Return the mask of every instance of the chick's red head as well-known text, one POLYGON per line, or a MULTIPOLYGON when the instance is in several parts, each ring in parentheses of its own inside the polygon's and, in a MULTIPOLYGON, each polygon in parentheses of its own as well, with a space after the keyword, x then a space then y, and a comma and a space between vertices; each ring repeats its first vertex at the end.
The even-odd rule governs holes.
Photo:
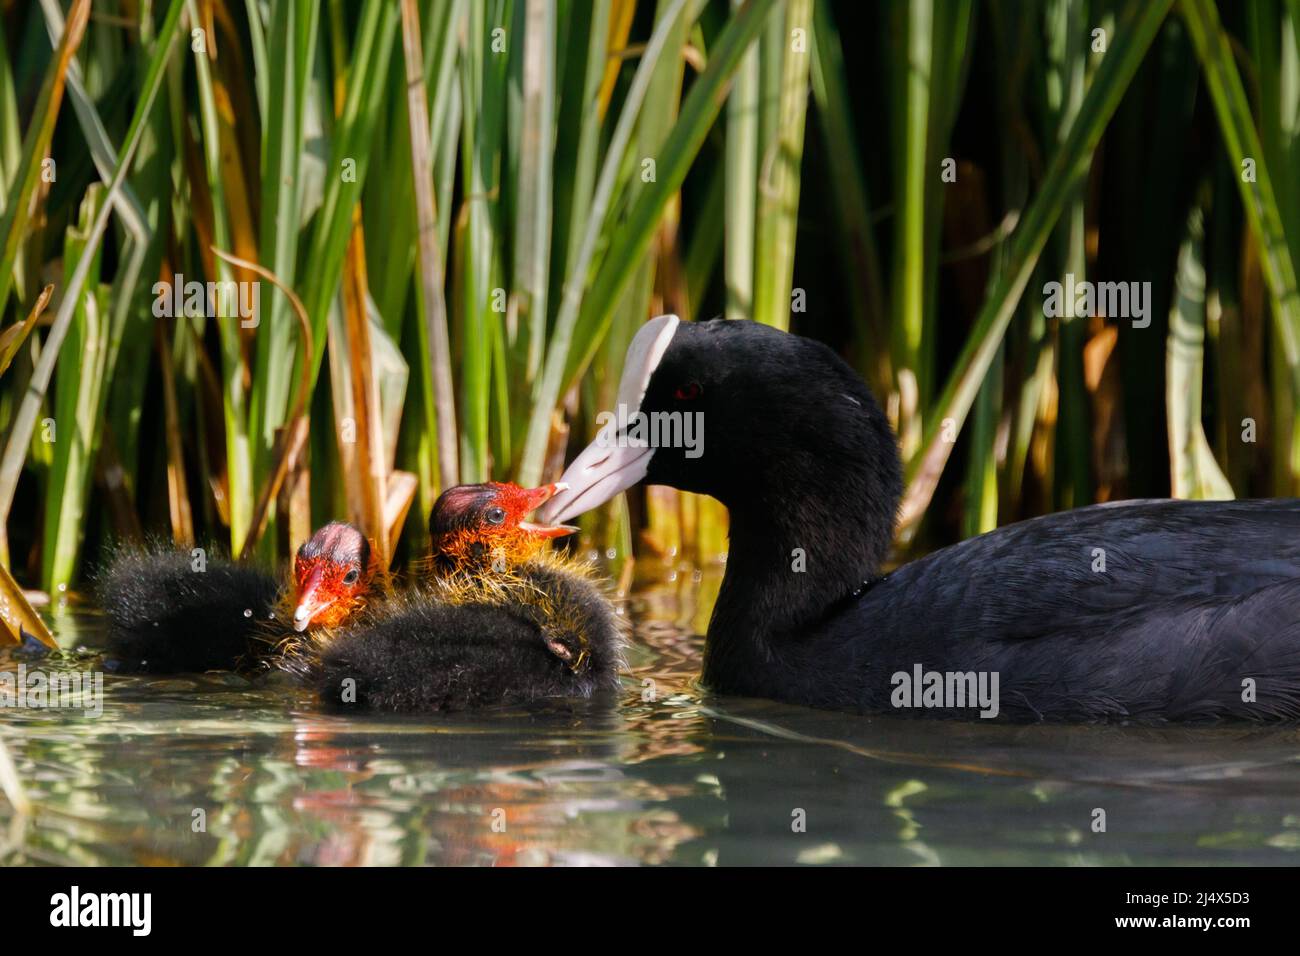
POLYGON ((509 566, 535 555, 548 540, 572 533, 578 529, 568 525, 549 525, 527 521, 525 517, 567 486, 555 484, 525 489, 515 484, 494 483, 455 486, 444 491, 432 509, 429 525, 435 559, 444 567, 490 567, 504 561, 509 566))
POLYGON ((312 627, 336 627, 363 605, 372 579, 371 550, 369 542, 357 528, 343 522, 331 522, 320 529, 299 549, 294 562, 294 572, 296 605, 293 616, 293 628, 300 633, 312 627))

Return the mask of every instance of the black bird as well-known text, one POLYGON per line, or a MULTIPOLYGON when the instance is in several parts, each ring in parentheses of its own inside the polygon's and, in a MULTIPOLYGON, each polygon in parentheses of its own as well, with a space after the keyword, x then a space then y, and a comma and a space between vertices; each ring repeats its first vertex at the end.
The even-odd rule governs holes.
POLYGON ((523 517, 554 494, 556 485, 530 489, 497 483, 459 486, 444 491, 431 512, 430 531, 434 547, 425 583, 372 609, 367 622, 333 635, 323 643, 317 663, 304 674, 328 706, 398 712, 454 711, 559 697, 584 698, 617 687, 623 640, 621 622, 587 567, 566 557, 541 551, 545 541, 577 529, 526 522, 523 517))
POLYGON ((157 542, 146 548, 124 547, 112 554, 96 580, 97 599, 108 619, 108 658, 118 670, 152 673, 177 673, 258 666, 273 655, 278 643, 293 632, 337 627, 363 607, 374 570, 367 539, 351 525, 331 521, 301 546, 295 558, 290 583, 257 566, 238 564, 210 551, 198 552, 157 542))
POLYGON ((722 693, 757 696, 831 709, 968 718, 993 709, 1001 719, 1034 721, 1280 719, 1300 718, 1300 502, 1292 500, 1210 502, 1147 500, 1091 506, 1018 523, 951 546, 880 576, 891 543, 902 486, 898 445, 883 413, 861 378, 824 344, 747 321, 685 323, 667 315, 647 322, 630 345, 619 391, 620 411, 562 476, 569 488, 543 508, 541 520, 568 520, 641 480, 714 496, 729 509, 732 529, 726 573, 708 630, 703 671, 704 683, 722 693), (681 425, 697 412, 708 430, 701 436, 648 448, 638 437, 691 437, 681 425), (971 706, 977 679, 995 680, 997 707, 971 706), (926 700, 914 683, 934 688, 935 674, 943 691, 926 700))

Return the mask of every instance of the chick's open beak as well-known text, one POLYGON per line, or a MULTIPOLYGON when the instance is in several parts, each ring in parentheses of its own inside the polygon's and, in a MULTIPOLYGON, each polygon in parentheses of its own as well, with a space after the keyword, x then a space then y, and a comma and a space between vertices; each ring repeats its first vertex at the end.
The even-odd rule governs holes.
MULTIPOLYGON (((523 490, 526 514, 540 507, 560 492, 567 490, 568 485, 560 482, 523 490)), ((519 521, 519 529, 539 538, 556 538, 570 534, 579 530, 576 526, 525 521, 519 521)))

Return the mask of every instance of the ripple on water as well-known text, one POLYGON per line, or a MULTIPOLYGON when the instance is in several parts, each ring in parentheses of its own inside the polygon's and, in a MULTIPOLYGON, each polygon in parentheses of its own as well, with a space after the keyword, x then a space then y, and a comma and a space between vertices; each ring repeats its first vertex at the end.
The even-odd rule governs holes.
MULTIPOLYGON (((0 730, 36 810, 21 819, 0 799, 0 863, 621 865, 646 863, 997 864, 1295 863, 1300 852, 1300 729, 1015 727, 845 715, 708 695, 696 685, 704 628, 719 569, 665 576, 658 567, 634 589, 627 610, 637 630, 620 696, 434 718, 330 714, 293 686, 226 673, 160 678, 106 674, 102 715, 65 710, 0 709, 0 730), (1097 807, 1108 814, 1105 834, 1091 829, 1097 807)), ((28 659, 0 651, 0 671, 90 669, 98 658, 77 653, 28 659)), ((94 615, 72 615, 58 622, 64 646, 97 645, 101 622, 94 615)))

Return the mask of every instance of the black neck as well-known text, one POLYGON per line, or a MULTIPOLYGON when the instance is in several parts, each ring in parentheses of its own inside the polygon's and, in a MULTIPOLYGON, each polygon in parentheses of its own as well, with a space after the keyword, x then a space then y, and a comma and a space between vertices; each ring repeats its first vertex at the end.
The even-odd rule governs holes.
POLYGON ((717 675, 754 672, 800 641, 862 584, 876 577, 891 545, 900 489, 899 464, 892 434, 885 425, 884 440, 852 453, 829 456, 787 456, 769 473, 756 477, 756 493, 729 502, 730 540, 727 568, 709 628, 705 664, 705 681, 718 687, 717 675))

